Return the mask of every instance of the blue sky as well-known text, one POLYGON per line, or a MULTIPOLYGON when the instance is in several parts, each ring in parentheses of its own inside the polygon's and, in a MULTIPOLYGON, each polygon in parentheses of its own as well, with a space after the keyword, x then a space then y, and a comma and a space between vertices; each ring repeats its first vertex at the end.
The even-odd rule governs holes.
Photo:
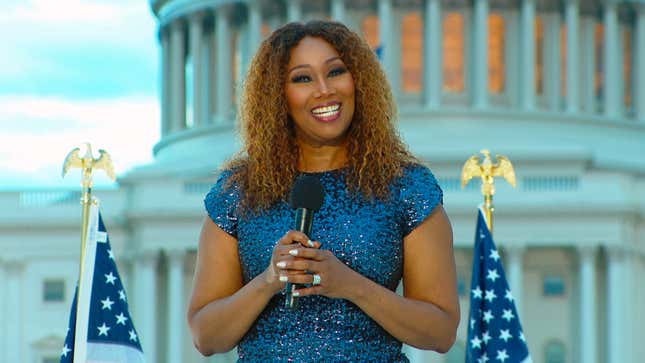
MULTIPOLYGON (((86 141, 91 142, 94 147, 106 149, 112 156, 117 173, 121 174, 132 167, 152 160, 152 147, 159 138, 158 69, 158 47, 155 21, 146 0, 1 0, 0 8, 0 190, 51 188, 77 186, 80 179, 78 172, 69 174, 64 181, 60 175, 61 165, 68 151, 86 141)), ((111 186, 108 179, 100 175, 94 180, 97 186, 111 186)))

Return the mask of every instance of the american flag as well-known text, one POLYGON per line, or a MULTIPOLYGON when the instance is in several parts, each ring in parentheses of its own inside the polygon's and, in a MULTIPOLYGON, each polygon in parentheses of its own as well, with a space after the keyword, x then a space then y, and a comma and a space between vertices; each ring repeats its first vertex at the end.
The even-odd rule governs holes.
POLYGON ((70 312, 69 326, 60 359, 61 363, 111 362, 128 363, 145 363, 144 358, 137 333, 128 310, 127 296, 118 272, 105 227, 96 203, 91 206, 83 267, 83 285, 91 288, 84 288, 80 295, 80 307, 77 320, 76 308, 79 297, 78 286, 76 291, 70 312))
POLYGON ((503 363, 530 363, 531 360, 515 305, 513 296, 509 288, 501 262, 500 257, 485 221, 481 209, 478 216, 473 257, 473 266, 471 282, 469 320, 466 356, 465 363, 484 363, 488 362, 503 363))

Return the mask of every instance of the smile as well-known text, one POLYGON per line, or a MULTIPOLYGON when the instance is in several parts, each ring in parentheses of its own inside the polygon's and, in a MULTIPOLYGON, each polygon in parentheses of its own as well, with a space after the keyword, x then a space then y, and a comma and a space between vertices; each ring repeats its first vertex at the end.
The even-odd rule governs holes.
POLYGON ((311 110, 312 115, 318 120, 325 122, 330 122, 336 120, 340 115, 340 102, 315 108, 311 110))

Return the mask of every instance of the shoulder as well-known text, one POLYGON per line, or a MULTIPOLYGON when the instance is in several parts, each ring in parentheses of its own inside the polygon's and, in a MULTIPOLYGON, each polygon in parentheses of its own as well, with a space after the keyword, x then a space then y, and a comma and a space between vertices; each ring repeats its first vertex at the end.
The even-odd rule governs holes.
POLYGON ((228 168, 220 170, 215 182, 211 187, 209 191, 204 198, 204 204, 206 210, 213 220, 215 220, 217 216, 226 215, 234 215, 240 198, 240 186, 232 179, 236 170, 228 168))
POLYGON ((407 164, 403 169, 402 175, 398 178, 394 192, 397 207, 399 211, 403 236, 407 235, 434 210, 436 206, 443 204, 443 193, 436 179, 431 171, 428 167, 418 163, 407 164))
POLYGON ((410 187, 408 186, 419 184, 426 184, 438 187, 438 183, 435 177, 430 168, 420 163, 408 163, 402 167, 401 175, 396 179, 395 184, 401 188, 410 187))

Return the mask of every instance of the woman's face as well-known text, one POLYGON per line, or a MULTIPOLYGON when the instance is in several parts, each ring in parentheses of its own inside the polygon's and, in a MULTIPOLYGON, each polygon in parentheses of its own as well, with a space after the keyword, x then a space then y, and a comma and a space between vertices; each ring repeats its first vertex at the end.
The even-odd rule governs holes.
POLYGON ((355 91, 353 79, 346 66, 333 46, 322 39, 308 36, 300 41, 290 52, 285 89, 288 111, 294 122, 296 136, 298 140, 315 146, 324 145, 338 145, 342 143, 353 118, 355 103, 355 91))

